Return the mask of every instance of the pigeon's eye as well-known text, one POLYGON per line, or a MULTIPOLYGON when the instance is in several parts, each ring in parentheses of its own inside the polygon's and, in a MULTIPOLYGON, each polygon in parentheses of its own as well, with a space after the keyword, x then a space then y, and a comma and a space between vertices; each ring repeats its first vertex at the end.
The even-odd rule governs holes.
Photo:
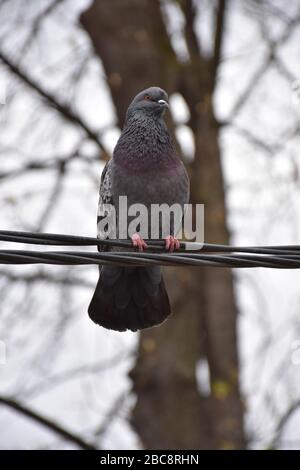
POLYGON ((151 100, 150 94, 149 96, 148 94, 144 96, 144 99, 147 100, 151 100))

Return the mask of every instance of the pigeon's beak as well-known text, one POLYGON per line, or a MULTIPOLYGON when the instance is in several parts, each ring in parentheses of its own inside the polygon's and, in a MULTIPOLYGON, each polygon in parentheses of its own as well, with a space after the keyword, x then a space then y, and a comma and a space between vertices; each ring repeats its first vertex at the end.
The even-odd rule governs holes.
POLYGON ((158 103, 165 108, 169 108, 169 105, 167 101, 162 99, 158 100, 158 103))

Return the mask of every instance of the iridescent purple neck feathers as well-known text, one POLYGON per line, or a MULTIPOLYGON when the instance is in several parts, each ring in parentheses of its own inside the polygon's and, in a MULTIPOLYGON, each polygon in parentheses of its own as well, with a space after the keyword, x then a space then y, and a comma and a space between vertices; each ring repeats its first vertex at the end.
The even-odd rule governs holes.
POLYGON ((156 117, 150 114, 138 112, 128 114, 124 128, 114 151, 114 162, 134 172, 140 172, 172 169, 181 164, 174 145, 165 123, 162 117, 156 117))

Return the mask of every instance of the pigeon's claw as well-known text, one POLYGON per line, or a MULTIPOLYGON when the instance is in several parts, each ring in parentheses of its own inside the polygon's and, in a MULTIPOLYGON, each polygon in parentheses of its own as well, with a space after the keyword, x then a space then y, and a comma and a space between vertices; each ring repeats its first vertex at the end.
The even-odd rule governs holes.
POLYGON ((139 251, 143 251, 143 250, 148 248, 147 244, 146 243, 143 239, 138 233, 134 233, 131 238, 133 246, 137 248, 138 248, 139 251))
POLYGON ((178 239, 171 235, 167 235, 169 236, 165 237, 165 246, 167 251, 172 252, 175 250, 178 250, 180 247, 180 243, 178 239))

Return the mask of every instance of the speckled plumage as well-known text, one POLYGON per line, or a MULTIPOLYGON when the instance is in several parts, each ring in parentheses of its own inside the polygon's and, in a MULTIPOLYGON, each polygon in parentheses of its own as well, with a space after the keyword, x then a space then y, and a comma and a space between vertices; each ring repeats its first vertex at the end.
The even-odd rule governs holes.
MULTIPOLYGON (((99 205, 104 204, 114 204, 118 215, 117 202, 120 196, 128 196, 128 206, 135 203, 141 203, 150 208, 151 204, 166 204, 171 205, 177 203, 183 206, 189 200, 189 181, 184 167, 178 155, 163 118, 163 112, 166 105, 160 104, 160 100, 167 101, 167 95, 165 91, 157 87, 152 87, 138 94, 128 108, 125 125, 114 151, 112 159, 107 163, 101 177, 99 205), (149 103, 143 98, 147 95, 151 97, 149 103)), ((170 306, 159 267, 127 268, 106 266, 101 269, 98 284, 93 298, 89 308, 89 314, 93 321, 107 328, 122 331, 128 329, 133 331, 161 323, 170 313, 170 306)))

